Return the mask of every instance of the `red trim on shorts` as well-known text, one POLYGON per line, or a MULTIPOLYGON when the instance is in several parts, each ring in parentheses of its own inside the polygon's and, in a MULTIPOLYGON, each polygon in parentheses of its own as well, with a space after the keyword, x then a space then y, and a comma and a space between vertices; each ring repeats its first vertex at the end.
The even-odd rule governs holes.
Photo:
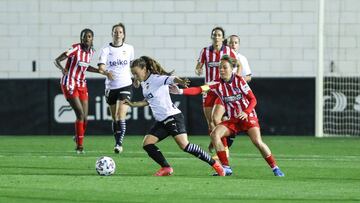
POLYGON ((214 92, 210 91, 205 95, 203 95, 203 107, 213 107, 215 103, 215 101, 218 97, 214 92))
POLYGON ((260 126, 257 118, 255 117, 251 117, 247 119, 249 120, 241 120, 236 118, 232 118, 228 120, 221 122, 220 125, 222 125, 229 129, 230 130, 232 134, 236 134, 240 132, 246 132, 250 129, 254 127, 256 127, 260 128, 260 126))

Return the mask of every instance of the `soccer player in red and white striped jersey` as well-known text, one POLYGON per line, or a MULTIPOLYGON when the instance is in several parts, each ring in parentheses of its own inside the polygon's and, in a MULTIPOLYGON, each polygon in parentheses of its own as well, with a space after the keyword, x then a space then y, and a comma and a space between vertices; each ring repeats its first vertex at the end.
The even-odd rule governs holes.
POLYGON ((284 174, 277 165, 275 160, 269 148, 262 140, 257 115, 254 108, 256 105, 257 101, 252 91, 244 79, 232 72, 235 65, 235 60, 225 54, 221 59, 220 68, 220 79, 213 84, 207 84, 200 87, 196 87, 184 89, 177 92, 174 92, 172 87, 172 93, 178 93, 186 95, 194 95, 210 91, 215 92, 219 97, 224 105, 229 117, 229 120, 223 121, 215 127, 211 134, 212 142, 217 152, 218 157, 224 168, 227 175, 231 175, 232 171, 230 167, 228 158, 226 154, 225 148, 221 140, 221 138, 242 132, 247 132, 248 135, 253 143, 258 149, 271 168, 275 176, 284 176, 284 174))
POLYGON ((71 48, 61 54, 55 59, 55 63, 56 67, 62 71, 63 75, 60 82, 62 91, 65 97, 71 106, 74 110, 76 115, 75 130, 76 150, 79 154, 83 152, 83 140, 85 132, 87 126, 88 104, 88 93, 86 81, 85 76, 86 71, 99 73, 111 77, 111 74, 90 66, 90 62, 94 54, 93 43, 94 34, 92 30, 88 29, 81 30, 80 39, 81 43, 73 44, 71 48), (67 62, 65 67, 62 66, 61 61, 65 60, 67 58, 67 62))
MULTIPOLYGON (((214 27, 211 33, 212 45, 206 47, 201 50, 195 70, 196 74, 200 76, 203 72, 202 68, 205 64, 205 83, 211 82, 220 78, 219 72, 219 68, 220 60, 223 55, 229 55, 234 58, 236 58, 236 53, 231 48, 227 46, 223 43, 225 38, 225 31, 220 27, 214 27)), ((209 136, 215 126, 215 122, 213 118, 220 116, 213 115, 214 111, 213 111, 216 99, 217 99, 217 95, 213 92, 209 92, 203 95, 203 109, 205 117, 207 121, 209 136)), ((224 145, 227 147, 226 139, 223 139, 224 145)), ((213 147, 210 144, 209 149, 213 147)), ((241 67, 238 68, 241 70, 241 67)), ((241 64, 238 65, 241 66, 241 64)))

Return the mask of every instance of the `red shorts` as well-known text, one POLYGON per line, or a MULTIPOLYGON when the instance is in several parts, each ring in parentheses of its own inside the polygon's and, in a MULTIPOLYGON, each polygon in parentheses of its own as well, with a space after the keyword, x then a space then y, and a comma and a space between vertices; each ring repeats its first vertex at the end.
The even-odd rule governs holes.
POLYGON ((222 125, 226 127, 230 130, 232 134, 236 134, 240 132, 246 132, 251 128, 255 127, 259 127, 260 128, 257 117, 248 117, 248 120, 241 120, 236 118, 232 118, 228 120, 222 122, 218 125, 222 125))
POLYGON ((215 100, 214 105, 220 105, 224 106, 220 98, 218 96, 215 100))
POLYGON ((210 91, 208 92, 204 95, 203 96, 203 107, 213 107, 215 103, 215 101, 218 97, 214 92, 210 91))
POLYGON ((61 85, 61 88, 64 95, 66 99, 70 99, 78 97, 81 100, 88 100, 88 90, 86 86, 84 87, 79 87, 75 86, 74 89, 70 89, 66 86, 65 85, 61 85))

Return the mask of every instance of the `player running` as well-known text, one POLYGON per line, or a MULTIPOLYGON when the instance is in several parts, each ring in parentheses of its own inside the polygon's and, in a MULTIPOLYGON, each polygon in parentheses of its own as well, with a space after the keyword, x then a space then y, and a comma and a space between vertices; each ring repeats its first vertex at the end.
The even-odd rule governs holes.
POLYGON ((153 160, 162 167, 155 174, 155 176, 168 176, 173 173, 173 169, 167 161, 161 151, 155 144, 169 136, 172 135, 175 141, 182 150, 195 156, 212 166, 219 176, 225 176, 225 173, 221 165, 217 162, 207 153, 197 145, 189 142, 187 137, 186 128, 184 122, 184 117, 182 113, 173 103, 169 94, 169 85, 177 83, 187 87, 189 80, 180 78, 172 75, 164 70, 158 62, 146 56, 142 56, 131 63, 131 71, 135 78, 137 80, 141 82, 142 91, 145 99, 142 101, 133 102, 127 101, 128 104, 133 107, 141 107, 149 105, 153 113, 156 122, 145 136, 143 142, 143 148, 153 160))
POLYGON ((209 92, 210 90, 218 95, 225 107, 229 120, 223 121, 215 127, 211 134, 211 139, 220 161, 225 169, 226 175, 231 175, 232 171, 226 153, 225 148, 221 140, 222 138, 245 131, 248 135, 253 143, 261 153, 263 157, 271 168, 275 176, 285 176, 284 174, 277 165, 274 157, 269 148, 262 140, 257 115, 254 108, 257 102, 256 98, 249 86, 243 78, 233 73, 233 68, 235 65, 234 59, 225 54, 221 59, 220 68, 220 75, 221 79, 217 80, 214 84, 207 84, 200 87, 194 87, 181 90, 172 86, 171 91, 173 93, 177 93, 187 95, 196 95, 205 92, 209 92))

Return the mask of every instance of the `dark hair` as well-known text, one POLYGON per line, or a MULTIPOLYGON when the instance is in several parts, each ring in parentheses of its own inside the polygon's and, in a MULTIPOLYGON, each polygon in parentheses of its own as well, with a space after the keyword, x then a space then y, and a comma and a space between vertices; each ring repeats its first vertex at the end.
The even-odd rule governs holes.
MULTIPOLYGON (((81 44, 84 44, 83 39, 85 37, 86 33, 90 33, 92 36, 93 37, 94 37, 94 33, 91 29, 87 28, 86 28, 82 30, 80 34, 80 40, 81 44)), ((93 42, 90 47, 91 48, 93 48, 93 42)))
POLYGON ((230 56, 226 54, 221 57, 221 61, 224 60, 231 64, 233 68, 237 65, 236 64, 237 60, 234 58, 233 58, 230 56))
POLYGON ((124 41, 125 43, 126 34, 125 25, 124 24, 120 22, 120 23, 113 25, 112 29, 112 33, 116 27, 122 27, 124 35, 123 43, 124 41))
POLYGON ((223 28, 218 26, 214 28, 213 28, 211 32, 211 38, 212 36, 216 30, 220 30, 222 33, 224 39, 225 37, 225 32, 223 28))
POLYGON ((139 58, 134 60, 131 64, 131 68, 133 68, 137 66, 142 68, 146 68, 149 71, 154 74, 165 75, 172 75, 174 71, 168 72, 166 72, 158 62, 151 58, 147 56, 142 56, 139 58))

